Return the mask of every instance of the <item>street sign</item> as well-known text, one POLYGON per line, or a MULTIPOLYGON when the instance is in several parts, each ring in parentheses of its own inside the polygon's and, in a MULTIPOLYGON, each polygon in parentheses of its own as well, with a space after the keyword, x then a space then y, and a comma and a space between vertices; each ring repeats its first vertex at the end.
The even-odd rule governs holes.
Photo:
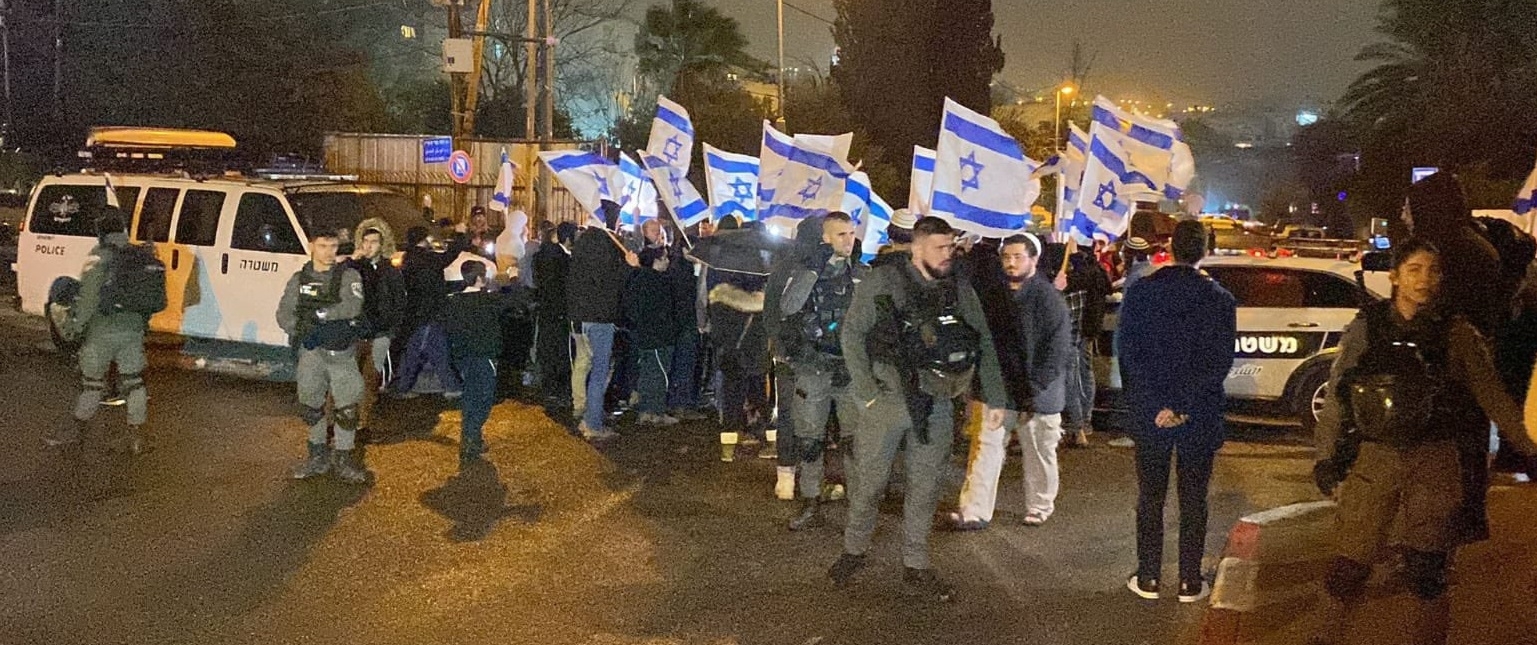
POLYGON ((448 161, 449 165, 448 171, 450 176, 453 181, 460 184, 464 184, 469 182, 473 173, 473 165, 470 156, 465 151, 459 150, 455 150, 451 155, 448 161))
POLYGON ((441 163, 449 161, 453 148, 452 137, 433 137, 423 140, 422 145, 423 163, 428 164, 441 163))

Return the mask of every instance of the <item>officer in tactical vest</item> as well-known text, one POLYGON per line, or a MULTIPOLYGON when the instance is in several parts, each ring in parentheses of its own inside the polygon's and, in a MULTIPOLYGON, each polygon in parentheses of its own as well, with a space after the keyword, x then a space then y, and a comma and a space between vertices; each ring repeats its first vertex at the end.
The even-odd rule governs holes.
MULTIPOLYGON (((126 276, 114 276, 126 260, 132 263, 132 256, 120 257, 138 251, 150 256, 136 268, 153 270, 154 261, 152 248, 132 246, 126 232, 126 219, 118 208, 110 208, 95 221, 99 243, 91 252, 81 278, 80 290, 74 304, 70 332, 83 341, 78 353, 83 386, 74 410, 74 424, 44 438, 51 447, 76 443, 103 400, 108 371, 115 362, 118 368, 119 390, 126 398, 128 430, 122 445, 133 454, 139 454, 146 448, 141 431, 147 417, 147 393, 142 376, 146 363, 144 341, 148 318, 166 305, 163 292, 147 306, 109 302, 113 297, 108 282, 121 283, 126 276)), ((163 268, 161 264, 158 284, 163 291, 163 268)))
POLYGON ((354 451, 358 417, 358 405, 362 398, 363 380, 357 364, 355 344, 362 334, 363 286, 358 271, 337 265, 339 234, 334 231, 318 231, 310 239, 311 260, 288 281, 277 312, 277 320, 297 349, 297 386, 302 418, 310 426, 307 460, 293 473, 294 479, 307 479, 333 471, 344 483, 365 483, 367 475, 354 451), (327 434, 334 425, 334 452, 328 447, 327 434), (325 408, 329 394, 332 407, 329 421, 325 408))
POLYGON ((1484 339, 1464 317, 1448 317, 1436 306, 1441 285, 1441 254, 1430 242, 1415 238, 1396 249, 1391 274, 1394 298, 1365 307, 1343 334, 1324 410, 1315 431, 1319 457, 1314 474, 1321 491, 1328 495, 1338 486, 1337 550, 1325 583, 1329 600, 1311 644, 1331 645, 1343 642, 1353 615, 1363 599, 1375 558, 1390 541, 1403 549, 1403 560, 1412 591, 1420 600, 1414 643, 1445 644, 1449 617, 1446 570, 1458 531, 1456 520, 1463 497, 1458 449, 1460 432, 1479 432, 1453 417, 1470 403, 1482 409, 1510 436, 1527 437, 1520 410, 1502 388, 1484 339))
POLYGON ((781 313, 787 318, 778 326, 780 340, 793 371, 794 444, 798 449, 797 489, 804 506, 788 526, 793 532, 822 524, 820 504, 824 472, 823 454, 828 443, 826 429, 831 407, 836 403, 841 434, 843 464, 851 495, 853 477, 857 470, 851 447, 861 405, 852 392, 840 340, 841 324, 852 301, 856 285, 864 276, 866 269, 853 255, 856 241, 855 225, 848 214, 837 211, 826 216, 822 224, 822 243, 790 278, 779 301, 781 313))
POLYGON ((844 552, 828 573, 836 586, 844 586, 864 565, 893 460, 904 445, 905 488, 903 534, 904 589, 907 594, 931 600, 948 601, 952 589, 931 571, 927 543, 952 442, 954 399, 969 391, 974 376, 979 376, 991 426, 1000 425, 1008 400, 992 339, 978 296, 971 286, 951 275, 957 233, 942 218, 924 217, 914 225, 912 249, 904 262, 893 262, 873 270, 858 286, 842 326, 842 348, 854 395, 861 408, 854 444, 859 456, 844 538, 844 552))

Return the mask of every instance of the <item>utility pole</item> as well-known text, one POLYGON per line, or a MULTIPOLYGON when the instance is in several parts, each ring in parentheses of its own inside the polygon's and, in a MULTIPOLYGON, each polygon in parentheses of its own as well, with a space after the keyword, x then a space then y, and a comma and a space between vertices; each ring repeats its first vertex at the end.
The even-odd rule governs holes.
MULTIPOLYGON (((554 58, 555 54, 554 17, 550 0, 543 0, 543 11, 542 34, 544 41, 542 48, 543 54, 543 127, 540 138, 540 151, 544 150, 554 138, 553 122, 554 118, 554 58)), ((552 179, 549 173, 540 172, 538 182, 538 211, 542 218, 549 218, 552 186, 552 179)))
POLYGON ((11 88, 11 79, 9 41, 8 4, 7 0, 0 0, 0 58, 3 58, 4 110, 3 116, 4 122, 0 124, 0 147, 4 147, 8 144, 10 130, 13 126, 13 110, 11 88))
POLYGON ((785 109, 785 64, 784 41, 784 0, 777 0, 777 20, 778 72, 776 91, 776 104, 777 127, 782 129, 786 128, 785 109))
POLYGON ((62 124, 63 116, 62 87, 62 45, 63 35, 62 31, 63 15, 62 0, 54 0, 54 62, 53 101, 53 110, 56 123, 62 124))
MULTIPOLYGON (((465 133, 462 115, 464 108, 464 95, 461 89, 464 83, 463 74, 450 73, 451 111, 451 136, 455 150, 462 149, 465 133)), ((448 38, 453 39, 463 38, 463 29, 461 12, 462 0, 448 0, 446 8, 448 12, 448 38)), ((466 191, 464 185, 455 183, 452 189, 453 198, 450 205, 449 218, 453 220, 459 220, 466 191)))

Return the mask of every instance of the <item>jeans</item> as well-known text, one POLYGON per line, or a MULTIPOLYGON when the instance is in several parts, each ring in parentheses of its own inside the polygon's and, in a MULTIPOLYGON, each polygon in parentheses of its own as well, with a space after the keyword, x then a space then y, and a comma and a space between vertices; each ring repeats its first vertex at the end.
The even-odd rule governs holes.
POLYGON ((413 391, 420 372, 429 367, 436 372, 439 382, 445 392, 459 391, 461 386, 449 360, 447 338, 442 328, 435 324, 429 323, 421 326, 412 334, 407 344, 401 370, 396 379, 395 390, 402 393, 413 391))
POLYGON ((670 383, 668 369, 672 362, 674 350, 671 346, 665 348, 637 350, 635 368, 637 387, 640 397, 636 413, 658 415, 667 412, 667 396, 670 383))
POLYGON ((596 431, 604 426, 605 394, 609 384, 611 364, 616 328, 613 323, 582 323, 582 334, 590 351, 590 370, 586 377, 585 398, 585 410, 582 417, 582 421, 588 429, 596 431))
POLYGON ((1066 374, 1066 404, 1062 413, 1062 425, 1069 431, 1088 430, 1092 428, 1092 418, 1096 392, 1096 386, 1093 364, 1094 341, 1075 336, 1073 357, 1066 374))
POLYGON ((1005 422, 997 427, 982 427, 977 439, 960 498, 959 511, 964 519, 991 521, 995 509, 999 479, 1006 456, 1006 447, 1009 430, 1014 430, 1018 435, 1022 453, 1027 512, 1049 518, 1054 511, 1060 484, 1057 449, 1063 434, 1061 415, 1038 415, 1006 411, 1005 422))
POLYGON ((495 360, 482 357, 467 357, 458 359, 455 363, 463 378, 463 394, 461 398, 462 417, 460 447, 461 457, 476 457, 484 450, 483 428, 488 419, 496 398, 498 372, 495 360))
POLYGON ((1181 582, 1201 580, 1207 528, 1209 483, 1215 455, 1222 442, 1213 440, 1208 429, 1166 430, 1152 427, 1152 419, 1147 419, 1147 427, 1134 434, 1138 482, 1137 528, 1138 574, 1140 580, 1160 579, 1164 538, 1164 508, 1168 487, 1171 457, 1177 457, 1177 485, 1179 508, 1179 573, 1181 582))
POLYGON ((700 402, 698 382, 695 372, 700 355, 700 333, 690 325, 679 337, 674 344, 669 369, 669 383, 667 401, 667 408, 692 410, 698 408, 700 402))

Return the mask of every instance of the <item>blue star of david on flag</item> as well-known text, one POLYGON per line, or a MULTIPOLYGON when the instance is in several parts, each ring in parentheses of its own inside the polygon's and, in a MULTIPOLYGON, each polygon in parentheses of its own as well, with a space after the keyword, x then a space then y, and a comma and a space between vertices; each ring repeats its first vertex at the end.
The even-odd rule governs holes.
POLYGON ((706 172, 707 192, 716 217, 735 215, 743 221, 756 220, 758 207, 757 190, 761 164, 757 157, 723 151, 706 143, 703 147, 706 172))
POLYGON ((670 164, 678 164, 680 155, 682 148, 682 142, 676 137, 672 137, 666 140, 664 147, 663 155, 670 164))
POLYGON ((976 160, 976 152, 972 151, 969 155, 960 159, 962 180, 961 185, 962 190, 976 190, 980 189, 980 175, 985 166, 976 160))
POLYGON ((1111 209, 1117 198, 1114 182, 1107 182, 1104 184, 1100 185, 1095 199, 1092 203, 1098 208, 1107 210, 1111 209))
POLYGON ((809 180, 806 185, 798 194, 803 202, 806 202, 816 198, 822 188, 823 182, 823 178, 819 176, 812 180, 809 180))
POLYGON ((695 131, 686 108, 662 96, 658 96, 655 116, 653 120, 646 150, 646 154, 656 157, 685 174, 689 172, 693 146, 695 141, 695 131))
POLYGON ((675 220, 686 226, 694 224, 709 216, 709 207, 692 183, 687 180, 686 172, 679 168, 667 164, 665 160, 643 152, 641 160, 654 182, 659 185, 665 182, 670 185, 670 189, 661 193, 662 200, 672 214, 675 220))
POLYGON ((734 181, 727 185, 733 190, 733 197, 740 199, 748 199, 754 197, 756 185, 746 181, 739 177, 734 181))
POLYGON ((620 168, 613 162, 593 152, 577 150, 541 151, 538 155, 558 180, 588 213, 597 213, 604 199, 612 200, 616 190, 622 190, 624 182, 620 168))

